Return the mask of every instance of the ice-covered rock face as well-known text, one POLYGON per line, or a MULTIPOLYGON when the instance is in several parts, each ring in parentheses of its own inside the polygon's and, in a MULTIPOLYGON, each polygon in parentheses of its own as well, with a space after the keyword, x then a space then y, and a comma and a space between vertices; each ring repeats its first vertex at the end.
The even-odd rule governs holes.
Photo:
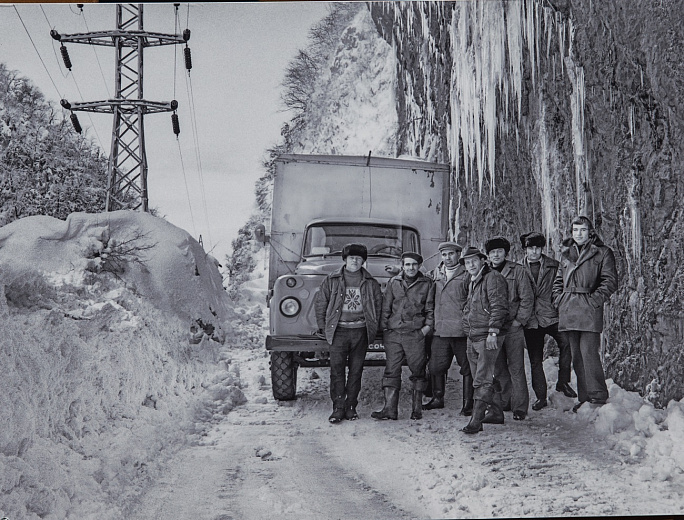
POLYGON ((572 217, 581 212, 593 219, 606 244, 615 249, 621 282, 606 314, 606 364, 609 374, 622 384, 645 392, 648 384, 651 398, 661 404, 684 394, 684 381, 677 360, 682 353, 683 323, 679 314, 683 297, 681 201, 682 178, 674 173, 681 169, 684 32, 677 3, 562 1, 556 3, 504 1, 370 3, 371 14, 378 30, 394 49, 397 67, 398 152, 453 164, 458 186, 453 199, 454 233, 465 243, 480 243, 494 234, 507 235, 515 245, 513 256, 521 257, 517 236, 532 230, 543 232, 549 238, 551 256, 557 252, 572 217))

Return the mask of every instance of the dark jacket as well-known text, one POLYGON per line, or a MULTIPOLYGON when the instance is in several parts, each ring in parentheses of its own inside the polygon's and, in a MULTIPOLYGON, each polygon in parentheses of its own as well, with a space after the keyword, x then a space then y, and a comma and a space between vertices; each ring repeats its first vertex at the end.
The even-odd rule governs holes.
POLYGON ((469 339, 476 341, 485 339, 490 331, 502 334, 509 313, 508 296, 508 286, 505 279, 499 272, 492 269, 486 263, 481 272, 470 283, 468 299, 464 311, 464 329, 469 339))
POLYGON ((598 237, 594 237, 584 247, 581 252, 573 239, 567 239, 562 250, 559 268, 554 281, 553 290, 554 302, 559 312, 559 331, 575 330, 600 333, 603 329, 603 305, 617 289, 618 280, 614 254, 611 248, 604 245, 598 237))
POLYGON ((523 266, 527 269, 532 281, 532 286, 534 294, 534 310, 525 327, 529 329, 542 328, 548 327, 558 322, 558 313, 553 301, 553 285, 559 266, 559 262, 547 256, 542 254, 540 261, 540 270, 536 282, 532 276, 527 258, 524 259, 523 266))
MULTIPOLYGON (((317 322, 319 329, 323 330, 328 343, 332 344, 334 334, 340 319, 346 290, 343 273, 344 265, 328 275, 322 282, 316 295, 314 304, 317 322)), ((381 286, 365 268, 360 268, 363 276, 360 288, 363 310, 369 342, 373 342, 377 333, 382 301, 382 295, 381 286)))
POLYGON ((409 285, 404 278, 404 273, 402 272, 388 281, 383 297, 380 325, 381 330, 408 331, 415 331, 427 325, 432 329, 434 322, 434 301, 429 299, 432 289, 432 280, 419 271, 415 281, 409 285))
POLYGON ((523 327, 527 324, 533 313, 534 309, 534 294, 531 277, 521 264, 506 259, 501 273, 508 285, 508 292, 509 314, 505 326, 506 330, 513 331, 512 321, 517 320, 523 327))
POLYGON ((432 298, 434 302, 434 335, 442 337, 466 337, 463 325, 463 309, 466 303, 470 281, 470 275, 460 263, 456 269, 454 276, 447 282, 446 269, 442 263, 429 274, 434 281, 432 298))

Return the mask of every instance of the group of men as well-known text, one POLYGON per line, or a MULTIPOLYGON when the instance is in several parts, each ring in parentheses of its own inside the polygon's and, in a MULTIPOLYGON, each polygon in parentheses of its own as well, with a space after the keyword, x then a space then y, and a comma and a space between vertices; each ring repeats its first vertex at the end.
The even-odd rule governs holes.
POLYGON ((526 257, 519 264, 508 258, 512 244, 504 237, 495 237, 485 242, 485 251, 448 241, 440 244, 441 265, 425 275, 420 269, 424 259, 416 252, 403 252, 401 271, 389 280, 383 295, 379 282, 363 267, 368 255, 364 244, 347 244, 342 253, 344 265, 324 278, 314 304, 319 331, 330 344, 330 394, 334 405, 330 423, 359 418, 356 410, 367 346, 381 330, 387 359, 382 380, 384 406, 370 415, 377 420, 397 420, 403 363, 408 365, 412 387, 411 419, 421 419, 424 410, 443 409, 447 373, 455 356, 463 381, 463 404, 460 414, 471 418, 462 431, 471 435, 483 430, 483 423, 504 424, 504 411, 512 411, 514 420, 525 420, 530 402, 523 353, 527 350, 530 362, 535 412, 548 406, 547 382, 543 366, 545 336, 552 336, 559 347, 559 370, 555 390, 578 400, 572 411, 576 411, 586 402, 602 406, 609 398, 600 356, 600 336, 603 326, 603 305, 618 288, 614 252, 601 241, 588 217, 579 216, 571 221, 572 236, 563 241, 560 262, 544 254, 546 237, 533 231, 519 237, 526 257), (576 374, 577 394, 570 385, 572 365, 576 374), (431 400, 423 404, 424 392, 431 386, 431 400))

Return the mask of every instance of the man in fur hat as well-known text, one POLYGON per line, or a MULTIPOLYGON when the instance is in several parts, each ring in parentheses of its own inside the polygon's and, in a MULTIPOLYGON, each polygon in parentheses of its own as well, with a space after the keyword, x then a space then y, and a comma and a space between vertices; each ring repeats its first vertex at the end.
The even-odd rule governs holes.
POLYGON ((499 236, 486 241, 485 247, 492 269, 502 274, 508 283, 509 314, 504 326, 506 337, 497 364, 495 377, 498 383, 495 401, 489 408, 484 423, 504 424, 504 410, 511 409, 515 420, 522 420, 526 417, 529 405, 529 398, 524 359, 525 341, 523 328, 531 318, 534 306, 534 296, 531 279, 521 264, 506 259, 510 249, 510 243, 506 238, 499 236))
POLYGON ((427 383, 426 374, 427 357, 425 347, 425 338, 432 330, 434 322, 434 302, 429 297, 432 291, 432 280, 419 271, 423 259, 420 254, 413 252, 405 252, 402 256, 402 272, 389 280, 383 296, 380 327, 384 332, 383 340, 386 354, 386 364, 382 381, 385 402, 382 410, 371 413, 372 418, 383 420, 398 418, 398 402, 401 385, 402 365, 405 360, 411 372, 410 379, 413 385, 411 419, 416 420, 422 419, 422 398, 427 383))
POLYGON ((433 398, 422 408, 426 410, 444 408, 444 404, 446 376, 455 356, 462 377, 463 397, 463 404, 460 415, 471 416, 473 404, 473 381, 467 357, 467 339, 463 326, 463 310, 467 299, 470 276, 463 265, 459 261, 459 253, 463 250, 456 242, 446 241, 437 246, 442 258, 440 265, 432 271, 435 325, 428 365, 432 386, 433 398))
POLYGON ((605 246, 595 231, 592 222, 585 216, 577 216, 571 223, 572 237, 564 240, 559 269, 555 278, 553 288, 554 301, 559 313, 559 331, 566 332, 571 348, 573 364, 577 379, 578 402, 572 410, 576 412, 584 402, 599 405, 604 405, 609 397, 600 355, 601 335, 603 328, 603 306, 617 289, 618 279, 614 254, 611 248, 605 246))
POLYGON ((523 329, 531 367, 532 386, 537 399, 531 408, 537 411, 547 406, 547 383, 543 366, 545 336, 551 336, 556 342, 559 349, 559 367, 556 390, 569 397, 578 397, 570 385, 571 373, 571 350, 565 333, 558 330, 558 313, 553 303, 553 285, 560 263, 542 253, 546 243, 546 237, 540 233, 530 232, 520 237, 525 256, 523 263, 531 278, 534 294, 534 310, 531 317, 523 329))
POLYGON ((367 348, 370 341, 374 340, 377 331, 382 302, 381 286, 363 266, 367 258, 367 247, 362 244, 351 243, 344 246, 342 252, 343 266, 329 274, 322 282, 314 303, 317 322, 320 334, 324 335, 330 345, 330 393, 333 404, 333 412, 329 419, 330 423, 340 423, 343 419, 352 420, 359 418, 356 409, 367 348), (348 366, 348 377, 344 376, 348 366))

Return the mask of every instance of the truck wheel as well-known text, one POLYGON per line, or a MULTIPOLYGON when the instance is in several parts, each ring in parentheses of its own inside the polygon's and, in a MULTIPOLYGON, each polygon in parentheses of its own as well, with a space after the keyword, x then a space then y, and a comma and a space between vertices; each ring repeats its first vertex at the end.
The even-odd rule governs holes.
POLYGON ((296 396, 297 373, 298 365, 294 360, 294 356, 292 352, 285 352, 273 351, 271 354, 271 371, 272 389, 274 398, 278 400, 294 400, 296 396))

